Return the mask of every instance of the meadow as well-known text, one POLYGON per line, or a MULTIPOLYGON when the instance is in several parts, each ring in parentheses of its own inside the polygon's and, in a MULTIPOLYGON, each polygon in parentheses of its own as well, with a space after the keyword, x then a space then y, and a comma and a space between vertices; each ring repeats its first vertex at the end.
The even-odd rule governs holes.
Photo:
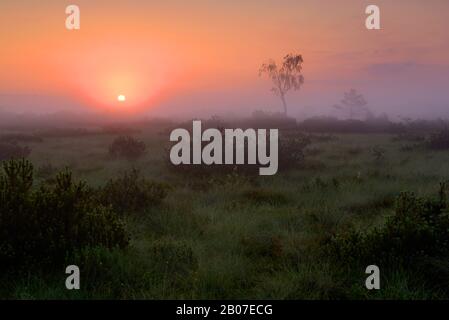
MULTIPOLYGON (((297 129, 310 141, 303 150, 304 158, 301 164, 272 176, 261 176, 230 171, 204 175, 174 170, 167 163, 170 125, 146 124, 129 135, 145 143, 147 152, 137 159, 112 158, 107 150, 120 133, 94 131, 88 134, 41 134, 42 138, 21 143, 31 148, 28 158, 33 165, 36 184, 48 182, 59 171, 69 168, 75 180, 84 181, 93 188, 101 188, 110 181, 136 169, 140 178, 166 185, 166 193, 158 203, 143 208, 138 206, 120 215, 130 239, 127 248, 93 248, 86 254, 71 257, 67 264, 79 265, 81 270, 81 289, 70 291, 65 288, 65 265, 56 265, 54 270, 30 268, 18 274, 3 273, 0 288, 0 297, 8 299, 287 299, 433 299, 448 298, 449 292, 445 286, 449 278, 444 258, 434 265, 425 264, 429 274, 438 267, 438 284, 419 277, 422 272, 408 269, 407 264, 384 264, 384 260, 374 254, 368 264, 377 264, 381 271, 381 290, 368 291, 365 287, 365 264, 349 264, 336 260, 332 250, 327 249, 337 235, 353 229, 366 233, 382 227, 395 212, 398 197, 402 191, 414 192, 417 197, 430 198, 439 196, 441 185, 449 176, 449 151, 428 149, 424 140, 410 141, 395 133, 312 133, 297 129)), ((2 135, 18 132, 4 129, 2 135)))

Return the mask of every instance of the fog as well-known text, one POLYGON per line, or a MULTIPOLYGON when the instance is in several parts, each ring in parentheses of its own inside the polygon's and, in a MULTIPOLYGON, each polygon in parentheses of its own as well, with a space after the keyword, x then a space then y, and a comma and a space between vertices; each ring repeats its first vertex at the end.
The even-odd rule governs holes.
POLYGON ((282 112, 282 101, 271 92, 272 85, 267 77, 259 77, 259 67, 271 58, 279 64, 287 53, 301 54, 304 60, 302 72, 305 80, 299 91, 290 91, 285 96, 289 116, 300 119, 323 115, 344 118, 333 106, 340 103, 344 93, 354 88, 367 100, 367 107, 373 115, 387 114, 393 122, 403 116, 418 119, 447 118, 449 113, 449 43, 447 39, 449 2, 434 0, 430 6, 418 1, 377 1, 381 11, 381 30, 368 30, 365 26, 365 4, 355 0, 347 0, 345 4, 310 1, 273 1, 219 2, 193 1, 186 7, 182 1, 174 0, 170 4, 117 0, 110 7, 101 1, 78 0, 82 18, 81 30, 69 31, 64 28, 65 7, 55 2, 45 1, 39 6, 30 0, 18 2, 1 2, 0 7, 0 41, 6 44, 0 51, 0 122, 5 123, 43 120, 72 122, 78 118, 86 122, 124 121, 157 117, 172 119, 207 118, 215 114, 224 117, 245 117, 260 109, 269 113, 282 112), (117 104, 117 96, 126 95, 126 102, 117 104))
MULTIPOLYGON (((305 83, 299 91, 289 92, 286 98, 289 110, 288 115, 299 120, 316 116, 334 116, 340 118, 346 117, 333 107, 343 98, 343 93, 353 88, 362 94, 367 102, 367 108, 375 115, 386 113, 393 122, 400 117, 420 119, 449 118, 449 67, 417 64, 412 63, 373 65, 367 67, 363 77, 342 79, 308 79, 307 74, 307 64, 305 63, 305 83)), ((150 103, 137 112, 128 113, 125 106, 112 112, 103 112, 94 108, 90 105, 71 97, 33 94, 0 94, 0 123, 9 124, 13 121, 20 122, 46 118, 50 120, 68 122, 76 120, 84 122, 100 122, 120 120, 130 120, 159 117, 180 120, 195 118, 207 118, 214 115, 225 117, 246 117, 259 110, 271 113, 282 112, 281 100, 270 92, 271 85, 268 79, 258 79, 255 73, 256 85, 220 88, 203 90, 199 89, 177 93, 153 104, 150 103)))

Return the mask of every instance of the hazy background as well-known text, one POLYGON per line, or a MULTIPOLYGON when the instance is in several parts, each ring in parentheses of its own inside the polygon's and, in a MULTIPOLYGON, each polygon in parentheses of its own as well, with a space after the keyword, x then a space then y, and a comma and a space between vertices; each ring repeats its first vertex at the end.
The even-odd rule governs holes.
POLYGON ((270 93, 270 81, 258 77, 258 67, 270 57, 279 62, 286 53, 295 52, 303 54, 305 83, 301 91, 287 95, 290 115, 301 117, 337 113, 330 107, 339 101, 344 91, 354 88, 365 95, 371 110, 377 113, 386 112, 393 118, 399 115, 428 118, 449 116, 449 20, 449 2, 444 0, 421 1, 417 0, 377 1, 347 0, 343 1, 257 0, 236 1, 177 0, 155 1, 121 0, 85 0, 69 1, 1 0, 0 8, 0 112, 39 114, 53 112, 98 113, 113 117, 140 116, 167 116, 171 117, 250 114, 253 110, 281 111, 280 101, 270 93), (65 30, 65 7, 75 2, 81 8, 81 31, 65 30), (375 3, 381 7, 381 31, 365 30, 365 6, 375 3), (121 105, 116 99, 119 94, 127 95, 127 102, 121 105))

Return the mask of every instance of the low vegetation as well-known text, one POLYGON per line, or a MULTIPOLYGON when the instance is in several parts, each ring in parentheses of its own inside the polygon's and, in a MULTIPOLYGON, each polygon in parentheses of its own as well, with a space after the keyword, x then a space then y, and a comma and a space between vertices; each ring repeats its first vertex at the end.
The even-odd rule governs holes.
POLYGON ((337 234, 328 245, 328 254, 338 262, 354 270, 370 265, 374 261, 383 268, 384 272, 394 272, 394 270, 406 270, 409 279, 418 279, 419 284, 425 286, 429 290, 442 290, 449 293, 446 287, 440 287, 438 281, 448 282, 449 272, 443 271, 442 266, 448 266, 447 258, 449 251, 449 231, 448 201, 446 193, 446 183, 441 183, 439 197, 420 198, 413 193, 401 193, 396 200, 395 212, 387 218, 385 223, 371 230, 364 231, 353 229, 337 234))
POLYGON ((111 205, 116 212, 123 214, 130 212, 138 212, 159 205, 167 195, 169 186, 163 184, 150 181, 146 179, 142 178, 138 170, 133 169, 129 172, 125 172, 122 176, 115 179, 110 179, 103 188, 98 191, 100 202, 106 205, 111 205))
POLYGON ((100 205, 95 201, 93 192, 82 182, 74 182, 71 173, 67 171, 59 173, 56 178, 57 183, 53 186, 42 185, 38 188, 34 188, 33 173, 33 167, 31 163, 25 160, 16 161, 12 160, 4 163, 0 178, 0 268, 26 272, 28 268, 38 269, 58 266, 62 267, 64 262, 80 250, 90 247, 101 246, 107 248, 119 247, 124 249, 128 244, 128 238, 123 224, 114 212, 109 207, 100 205))
MULTIPOLYGON (((111 146, 111 136, 97 130, 97 134, 76 134, 62 138, 46 136, 42 142, 33 144, 28 160, 6 158, 0 174, 0 296, 4 298, 43 299, 304 299, 448 299, 449 295, 446 284, 449 279, 449 254, 447 185, 438 183, 447 179, 449 171, 443 133, 430 135, 445 129, 440 122, 418 121, 393 124, 385 119, 373 119, 365 128, 363 121, 325 121, 296 123, 287 117, 277 115, 276 121, 283 124, 279 153, 280 169, 275 176, 259 176, 257 167, 167 166, 168 151, 166 147, 172 123, 157 127, 137 126, 134 137, 120 136, 111 146), (65 290, 64 265, 78 264, 83 281, 81 290, 65 290), (373 264, 380 266, 382 290, 367 291, 364 285, 366 266, 373 264), (115 161, 109 161, 104 151, 113 146, 115 161)), ((269 128, 269 114, 258 113, 248 120, 239 123, 257 127, 258 120, 269 128)), ((214 117, 208 125, 231 127, 224 120, 214 117)))

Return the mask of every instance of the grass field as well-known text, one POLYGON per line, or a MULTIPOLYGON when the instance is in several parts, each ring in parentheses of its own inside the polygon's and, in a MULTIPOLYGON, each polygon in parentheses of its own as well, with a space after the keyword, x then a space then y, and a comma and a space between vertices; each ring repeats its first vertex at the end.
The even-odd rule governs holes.
MULTIPOLYGON (((33 149, 29 157, 37 171, 45 166, 58 170, 69 166, 77 180, 85 180, 92 186, 100 186, 134 167, 147 179, 169 184, 169 192, 162 204, 127 214, 124 218, 131 237, 130 245, 127 249, 110 251, 99 249, 83 260, 81 270, 81 290, 67 291, 64 284, 66 275, 62 266, 59 273, 30 270, 27 276, 9 277, 2 282, 1 296, 7 298, 35 299, 60 298, 74 299, 97 298, 132 299, 415 299, 446 298, 445 291, 428 286, 405 270, 397 269, 384 272, 381 264, 382 290, 368 291, 364 286, 366 277, 364 268, 350 270, 336 264, 321 249, 328 238, 352 225, 365 232, 385 223, 385 217, 394 213, 395 199, 401 191, 412 191, 421 196, 437 195, 440 183, 449 177, 449 152, 428 150, 423 145, 393 140, 394 136, 385 134, 333 135, 331 139, 312 138, 312 143, 306 148, 304 164, 296 169, 270 177, 231 174, 202 177, 180 175, 168 168, 166 161, 168 134, 162 134, 160 128, 148 128, 134 136, 147 144, 148 153, 136 161, 108 158, 108 147, 116 136, 108 134, 80 137, 45 138, 42 142, 27 143, 33 149)), ((376 257, 372 256, 372 264, 376 264, 376 257)), ((45 179, 37 175, 38 182, 45 179)))

